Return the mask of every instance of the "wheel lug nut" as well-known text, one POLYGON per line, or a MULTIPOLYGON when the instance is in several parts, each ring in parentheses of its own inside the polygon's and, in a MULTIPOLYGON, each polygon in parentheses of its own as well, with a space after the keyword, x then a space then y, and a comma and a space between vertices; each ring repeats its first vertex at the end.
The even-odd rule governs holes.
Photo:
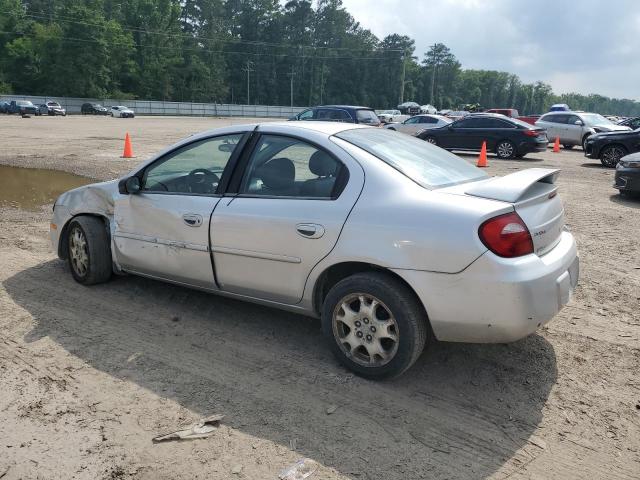
POLYGON ((369 323, 369 319, 368 318, 364 318, 364 320, 363 320, 365 324, 368 324, 369 323))
POLYGON ((374 333, 376 332, 376 327, 372 325, 370 328, 371 332, 375 332, 374 333))
POLYGON ((363 337, 363 333, 360 331, 359 330, 356 334, 356 335, 358 338, 362 338, 363 337))
POLYGON ((355 325, 356 327, 360 327, 361 326, 361 322, 359 321, 355 321, 355 325))
POLYGON ((371 335, 367 335, 366 338, 367 341, 371 341, 372 340, 372 336, 371 335))

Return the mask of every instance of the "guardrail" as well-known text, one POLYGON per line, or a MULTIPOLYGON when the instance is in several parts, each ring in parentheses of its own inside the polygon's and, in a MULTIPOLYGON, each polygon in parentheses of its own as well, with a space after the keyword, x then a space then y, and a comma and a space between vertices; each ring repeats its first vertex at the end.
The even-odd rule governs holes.
POLYGON ((114 105, 124 105, 134 110, 137 115, 182 116, 216 116, 288 118, 302 111, 307 107, 273 106, 265 105, 247 105, 206 103, 172 102, 144 100, 99 99, 39 96, 12 95, 0 95, 0 101, 26 100, 38 105, 51 101, 57 102, 66 109, 68 114, 80 114, 82 103, 98 103, 108 107, 114 105))

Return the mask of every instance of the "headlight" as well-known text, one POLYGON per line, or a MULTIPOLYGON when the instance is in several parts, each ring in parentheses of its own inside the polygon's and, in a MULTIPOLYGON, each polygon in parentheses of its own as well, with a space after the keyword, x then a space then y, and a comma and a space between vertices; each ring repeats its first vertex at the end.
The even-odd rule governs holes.
POLYGON ((618 164, 618 168, 640 168, 640 161, 620 161, 618 164))

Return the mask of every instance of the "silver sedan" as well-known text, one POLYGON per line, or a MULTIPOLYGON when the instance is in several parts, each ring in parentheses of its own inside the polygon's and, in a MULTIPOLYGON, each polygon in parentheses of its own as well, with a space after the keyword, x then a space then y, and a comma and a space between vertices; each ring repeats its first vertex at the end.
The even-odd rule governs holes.
POLYGON ((400 123, 391 123, 385 126, 384 128, 401 132, 416 136, 417 135, 426 129, 443 127, 448 124, 452 123, 453 119, 439 115, 423 114, 425 115, 416 115, 400 123))
POLYGON ((382 129, 341 123, 303 122, 234 126, 198 134, 168 148, 121 179, 82 187, 62 194, 56 202, 50 231, 54 250, 69 263, 73 277, 84 286, 107 281, 115 274, 135 274, 318 317, 331 348, 341 362, 364 377, 379 378, 400 375, 416 361, 430 335, 441 341, 474 342, 510 342, 530 334, 551 319, 568 301, 579 277, 576 241, 565 227, 564 210, 555 185, 558 170, 532 169, 492 178, 460 158, 421 140, 382 129))

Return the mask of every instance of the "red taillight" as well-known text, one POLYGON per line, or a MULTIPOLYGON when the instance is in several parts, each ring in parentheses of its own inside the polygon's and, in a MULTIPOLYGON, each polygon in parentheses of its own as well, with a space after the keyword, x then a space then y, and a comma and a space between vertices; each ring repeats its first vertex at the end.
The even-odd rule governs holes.
POLYGON ((526 225, 517 213, 513 212, 492 218, 486 221, 480 226, 478 234, 484 245, 494 253, 502 257, 512 258, 529 254, 534 253, 533 242, 530 233, 526 225))
POLYGON ((539 130, 535 130, 527 129, 528 130, 523 130, 523 133, 527 136, 531 137, 535 137, 542 133, 543 132, 539 130))

